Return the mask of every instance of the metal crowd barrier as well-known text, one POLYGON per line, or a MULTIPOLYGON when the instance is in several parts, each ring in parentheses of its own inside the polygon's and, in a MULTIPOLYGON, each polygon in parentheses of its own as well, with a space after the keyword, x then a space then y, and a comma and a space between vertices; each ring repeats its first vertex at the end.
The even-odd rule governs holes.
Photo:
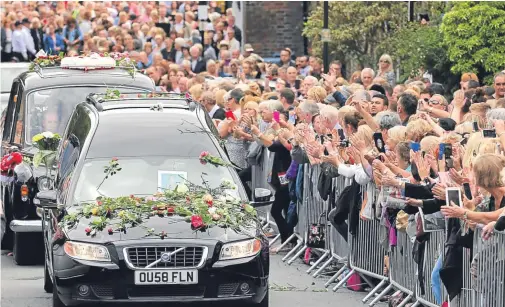
POLYGON ((473 296, 473 306, 478 307, 501 307, 505 306, 505 233, 496 232, 489 240, 483 242, 482 235, 482 229, 476 229, 473 242, 473 267, 471 280, 473 296))
MULTIPOLYGON (((426 242, 422 267, 424 282, 424 291, 420 288, 417 264, 412 257, 413 243, 405 232, 397 232, 397 246, 393 247, 391 252, 387 253, 381 243, 381 234, 385 228, 378 219, 366 220, 359 219, 357 235, 350 235, 348 244, 327 220, 327 215, 330 209, 328 202, 322 200, 317 189, 319 176, 321 170, 320 166, 311 166, 307 164, 298 166, 304 168, 303 189, 303 199, 299 199, 297 204, 298 222, 291 237, 283 245, 296 238, 299 243, 281 259, 291 265, 307 248, 309 224, 326 224, 326 247, 320 250, 322 256, 306 271, 317 277, 334 262, 343 266, 324 285, 328 288, 337 278, 342 277, 333 290, 335 291, 344 286, 353 274, 357 273, 373 288, 362 301, 365 302, 374 297, 369 305, 373 306, 394 289, 407 295, 398 307, 402 307, 412 301, 412 307, 422 306, 435 307, 440 306, 433 293, 431 279, 437 260, 445 254, 445 234, 443 230, 430 233, 430 239, 426 242), (384 275, 384 257, 389 254, 389 276, 384 275), (374 279, 379 283, 375 285, 370 278, 374 279)), ((476 229, 474 238, 473 255, 469 249, 463 249, 463 287, 460 295, 451 302, 451 306, 464 307, 505 307, 505 233, 495 233, 488 242, 481 239, 482 229, 476 229)), ((261 165, 252 167, 253 187, 271 188, 266 181, 268 165, 273 162, 273 154, 265 150, 261 165)), ((333 179, 336 200, 340 192, 351 182, 347 179, 339 177, 333 179)), ((263 219, 265 229, 276 226, 270 218, 269 206, 258 210, 263 219)), ((441 282, 442 301, 446 301, 447 295, 445 288, 441 282)), ((278 235, 272 243, 279 239, 278 235)))

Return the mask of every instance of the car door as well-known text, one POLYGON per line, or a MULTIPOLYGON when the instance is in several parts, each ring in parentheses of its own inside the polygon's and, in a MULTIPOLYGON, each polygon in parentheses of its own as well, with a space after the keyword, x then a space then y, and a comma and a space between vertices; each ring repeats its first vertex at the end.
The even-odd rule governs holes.
POLYGON ((57 164, 57 172, 55 181, 55 185, 58 208, 47 210, 45 216, 48 220, 44 227, 45 231, 44 235, 50 263, 52 264, 53 258, 51 251, 54 244, 60 244, 64 239, 64 234, 59 223, 66 213, 65 204, 71 202, 69 193, 71 184, 76 167, 81 156, 83 146, 90 133, 92 125, 89 112, 79 104, 74 111, 70 119, 64 134, 62 143, 58 151, 57 164))

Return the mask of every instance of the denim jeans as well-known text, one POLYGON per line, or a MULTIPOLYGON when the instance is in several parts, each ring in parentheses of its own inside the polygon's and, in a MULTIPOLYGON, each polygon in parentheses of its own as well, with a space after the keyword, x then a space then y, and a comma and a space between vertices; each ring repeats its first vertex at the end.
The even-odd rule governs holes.
POLYGON ((437 304, 440 305, 442 304, 442 287, 440 275, 440 271, 442 267, 442 255, 440 255, 436 263, 431 275, 431 279, 432 291, 435 298, 437 304))

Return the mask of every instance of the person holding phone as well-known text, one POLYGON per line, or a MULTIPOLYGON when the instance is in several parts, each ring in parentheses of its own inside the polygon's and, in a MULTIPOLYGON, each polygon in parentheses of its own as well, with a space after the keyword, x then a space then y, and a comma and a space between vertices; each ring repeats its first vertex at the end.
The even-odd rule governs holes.
POLYGON ((221 121, 217 127, 220 137, 225 140, 225 146, 231 161, 236 165, 242 168, 246 168, 246 158, 243 140, 235 138, 233 135, 234 128, 238 125, 239 120, 241 117, 240 101, 244 96, 244 92, 240 89, 234 89, 225 95, 225 120, 221 121))

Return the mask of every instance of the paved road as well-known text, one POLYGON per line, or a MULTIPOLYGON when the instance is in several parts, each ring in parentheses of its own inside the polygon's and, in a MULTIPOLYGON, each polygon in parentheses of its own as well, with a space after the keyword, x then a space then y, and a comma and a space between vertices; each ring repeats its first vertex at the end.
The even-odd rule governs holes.
MULTIPOLYGON (((314 279, 305 273, 307 267, 300 263, 289 266, 282 262, 280 255, 272 256, 271 277, 271 289, 270 306, 279 307, 301 307, 312 306, 319 307, 330 306, 334 307, 343 306, 349 307, 362 306, 361 300, 365 294, 352 292, 347 290, 340 290, 336 294, 331 291, 327 292, 323 286, 325 280, 319 279, 314 279)), ((2 250, 1 263, 1 307, 51 307, 51 295, 44 292, 43 287, 43 266, 27 266, 21 267, 14 264, 12 257, 6 256, 2 250)), ((203 307, 201 304, 196 306, 203 307)), ((183 306, 190 307, 190 305, 183 306)))

